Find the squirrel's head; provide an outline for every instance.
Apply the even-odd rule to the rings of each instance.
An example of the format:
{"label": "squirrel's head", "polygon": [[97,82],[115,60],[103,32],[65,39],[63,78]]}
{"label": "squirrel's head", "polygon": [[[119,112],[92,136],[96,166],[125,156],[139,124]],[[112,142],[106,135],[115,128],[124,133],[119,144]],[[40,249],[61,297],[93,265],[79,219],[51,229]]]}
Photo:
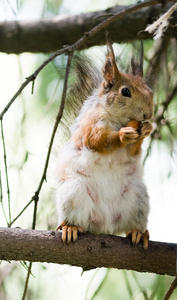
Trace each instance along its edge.
{"label": "squirrel's head", "polygon": [[104,97],[103,98],[104,104],[106,110],[110,116],[110,120],[114,122],[118,121],[122,126],[126,126],[128,122],[132,120],[143,121],[148,120],[152,118],[153,110],[153,96],[152,91],[145,83],[143,79],[143,72],[142,63],[139,65],[135,64],[134,60],[132,60],[132,74],[126,74],[119,71],[117,67],[113,50],[112,46],[108,41],[107,46],[107,51],[106,60],[102,70],[103,74],[103,80],[101,86],[100,96]]}

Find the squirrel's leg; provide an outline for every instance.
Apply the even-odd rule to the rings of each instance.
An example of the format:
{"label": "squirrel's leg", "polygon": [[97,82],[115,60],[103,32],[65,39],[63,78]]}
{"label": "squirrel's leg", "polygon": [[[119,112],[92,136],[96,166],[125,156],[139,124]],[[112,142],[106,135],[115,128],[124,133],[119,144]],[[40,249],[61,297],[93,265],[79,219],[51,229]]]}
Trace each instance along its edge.
{"label": "squirrel's leg", "polygon": [[75,242],[77,240],[78,234],[78,233],[82,233],[84,232],[83,228],[79,226],[69,225],[67,221],[63,221],[57,228],[56,230],[62,230],[62,240],[65,245],[66,242],[69,243],[72,241]]}
{"label": "squirrel's leg", "polygon": [[148,248],[149,237],[150,237],[148,229],[147,231],[146,229],[144,233],[143,233],[140,231],[136,229],[134,230],[133,230],[127,233],[127,237],[131,237],[131,240],[134,246],[135,246],[141,241],[143,242],[143,246],[144,250],[147,250]]}

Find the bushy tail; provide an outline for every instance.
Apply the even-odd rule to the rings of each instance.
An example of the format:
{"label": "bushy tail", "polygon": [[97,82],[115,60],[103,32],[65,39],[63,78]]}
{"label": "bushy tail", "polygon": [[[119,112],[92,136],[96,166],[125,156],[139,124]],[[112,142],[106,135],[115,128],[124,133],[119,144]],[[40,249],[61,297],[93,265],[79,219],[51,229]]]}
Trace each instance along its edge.
{"label": "bushy tail", "polygon": [[102,77],[101,73],[98,69],[93,63],[86,55],[82,54],[75,54],[73,58],[70,73],[70,81],[71,83],[68,90],[64,111],[63,117],[61,123],[61,127],[63,135],[65,141],[70,137],[70,133],[69,129],[74,120],[78,115],[80,110],[83,103],[87,98],[87,97],[91,95],[94,89],[98,87],[101,81]]}

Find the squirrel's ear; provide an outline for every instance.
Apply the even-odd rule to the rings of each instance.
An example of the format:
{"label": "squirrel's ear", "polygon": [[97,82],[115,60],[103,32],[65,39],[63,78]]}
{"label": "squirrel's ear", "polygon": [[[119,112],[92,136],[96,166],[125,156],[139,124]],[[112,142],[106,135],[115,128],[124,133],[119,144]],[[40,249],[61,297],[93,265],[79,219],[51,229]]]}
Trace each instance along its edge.
{"label": "squirrel's ear", "polygon": [[111,43],[107,41],[107,51],[106,60],[102,70],[103,76],[105,81],[104,86],[105,90],[108,91],[121,76],[116,64],[115,59],[115,58],[113,50]]}
{"label": "squirrel's ear", "polygon": [[135,62],[135,60],[133,56],[131,60],[132,73],[133,75],[137,75],[141,77],[143,77],[143,66],[144,52],[143,43],[141,40],[140,49],[140,56],[138,60],[139,60],[139,62]]}

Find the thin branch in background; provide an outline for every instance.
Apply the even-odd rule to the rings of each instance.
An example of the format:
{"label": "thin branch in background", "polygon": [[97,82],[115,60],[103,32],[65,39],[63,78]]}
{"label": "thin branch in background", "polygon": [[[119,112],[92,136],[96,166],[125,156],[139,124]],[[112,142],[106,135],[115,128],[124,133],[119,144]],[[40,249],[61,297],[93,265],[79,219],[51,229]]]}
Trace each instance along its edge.
{"label": "thin branch in background", "polygon": [[150,153],[151,153],[152,145],[154,139],[151,135],[150,137],[150,140],[149,145],[146,151],[146,154],[143,161],[143,166],[144,166],[146,162],[148,157],[149,157]]}
{"label": "thin branch in background", "polygon": [[68,54],[68,59],[66,68],[65,75],[63,90],[60,106],[53,129],[49,145],[46,159],[42,176],[38,187],[33,197],[31,198],[33,199],[35,204],[34,207],[33,222],[32,229],[35,229],[37,212],[37,206],[39,198],[39,194],[41,190],[43,184],[46,179],[48,166],[54,140],[58,127],[58,126],[63,115],[64,108],[67,90],[68,84],[68,80],[69,72],[71,64],[72,56],[73,56],[73,52],[70,52],[69,56]]}
{"label": "thin branch in background", "polygon": [[150,153],[153,141],[157,134],[159,137],[160,131],[163,125],[164,113],[167,111],[168,107],[175,96],[176,96],[177,92],[177,84],[172,91],[167,95],[167,99],[162,103],[163,108],[160,112],[159,115],[157,112],[157,117],[155,118],[155,122],[157,127],[154,130],[150,136],[150,140],[151,139],[147,150],[146,153],[146,155],[143,162],[144,165]]}
{"label": "thin branch in background", "polygon": [[73,52],[70,52],[68,56],[67,66],[66,67],[64,83],[62,96],[60,106],[56,119],[53,129],[49,145],[45,163],[43,173],[38,187],[33,197],[34,202],[35,202],[33,218],[33,222],[32,229],[35,229],[36,218],[37,212],[37,205],[39,198],[39,194],[41,190],[43,184],[46,179],[48,166],[54,140],[58,127],[59,124],[63,115],[64,108],[67,90],[68,84],[68,80],[69,72],[71,64],[72,56],[73,56]]}
{"label": "thin branch in background", "polygon": [[50,157],[51,152],[53,144],[57,129],[63,115],[64,108],[66,96],[68,85],[68,79],[71,63],[73,55],[73,51],[71,51],[68,55],[68,59],[65,74],[64,83],[62,95],[60,106],[56,119],[52,133],[50,141],[48,150],[45,164],[41,180],[38,187],[37,191],[38,195],[40,191],[43,183],[46,179],[46,175]]}
{"label": "thin branch in background", "polygon": [[[28,271],[29,270],[29,266],[27,265],[26,261],[19,261],[22,266]],[[30,275],[34,278],[36,277],[32,274],[32,271]]]}
{"label": "thin branch in background", "polygon": [[0,201],[2,209],[3,214],[5,218],[7,225],[8,227],[8,221],[5,211],[3,201],[3,192],[2,183],[1,168],[0,169]]}
{"label": "thin branch in background", "polygon": [[3,122],[1,119],[1,133],[3,146],[4,162],[5,171],[6,179],[7,194],[8,198],[8,204],[9,214],[9,218],[8,225],[11,221],[11,210],[10,195],[9,179],[8,174],[7,161],[6,148],[5,144],[4,131],[3,126]]}
{"label": "thin branch in background", "polygon": [[[90,287],[92,284],[92,283],[95,279],[95,278],[100,270],[98,269],[97,269],[90,280],[87,286],[87,288],[85,294],[85,300],[88,300],[89,297],[88,296],[89,291]],[[82,271],[82,275],[83,273],[85,271]]]}
{"label": "thin branch in background", "polygon": [[29,282],[29,278],[30,278],[32,266],[32,262],[30,262],[28,267],[27,278],[26,276],[25,286],[22,298],[22,300],[25,300],[27,292]]}
{"label": "thin branch in background", "polygon": [[160,69],[162,58],[162,54],[166,51],[170,41],[167,37],[163,37],[162,39],[154,43],[154,52],[150,59],[148,61],[148,68],[146,76],[147,80],[146,78],[147,83],[151,88],[155,88],[156,87],[156,83],[158,76],[161,71],[161,67]]}
{"label": "thin branch in background", "polygon": [[149,298],[147,292],[143,286],[138,279],[135,273],[136,272],[132,272],[132,275],[136,282],[140,290],[143,295],[145,300],[149,300]]}
{"label": "thin branch in background", "polygon": [[[73,56],[73,52],[70,52],[68,56],[67,66],[66,67],[64,83],[62,97],[61,99],[59,111],[57,115],[52,134],[49,146],[42,176],[37,190],[32,198],[34,202],[34,207],[33,218],[32,229],[35,229],[36,225],[37,210],[39,197],[39,194],[41,190],[43,184],[46,179],[47,171],[50,157],[53,144],[57,129],[61,119],[63,115],[64,108],[67,90],[68,83],[69,69],[70,71],[71,61]],[[32,267],[32,262],[30,262],[29,265],[26,279],[25,286],[22,298],[22,300],[24,300],[26,297],[29,281],[30,276]]]}
{"label": "thin branch in background", "polygon": [[109,274],[110,269],[107,269],[104,277],[99,285],[90,299],[91,300],[93,300],[97,295],[105,282]]}
{"label": "thin branch in background", "polygon": [[[22,112],[22,116],[21,120],[20,125],[21,134],[20,137],[23,138],[23,143],[24,141],[25,126],[26,124],[26,111],[25,98],[23,93],[21,93],[22,107],[23,108]],[[18,63],[18,68],[20,80],[20,82],[23,82],[23,72],[21,64],[20,58],[18,55],[17,59]],[[25,147],[26,149],[26,144]]]}
{"label": "thin branch in background", "polygon": [[[161,276],[157,275],[156,278],[154,278],[152,286],[152,292],[149,297],[149,300],[160,299],[162,299],[163,296],[161,295],[164,295],[165,280],[165,276]],[[158,288],[161,287],[160,289]]]}
{"label": "thin branch in background", "polygon": [[29,206],[34,200],[33,197],[20,212],[8,225],[10,228],[14,222],[18,219]]}
{"label": "thin branch in background", "polygon": [[173,282],[172,282],[163,300],[167,300],[171,298],[170,297],[175,289],[177,288],[177,278],[176,276]]}
{"label": "thin branch in background", "polygon": [[[156,127],[150,136],[150,142],[148,148],[146,152],[146,155],[143,162],[144,165],[150,153],[152,145],[153,142],[155,137],[160,135],[160,131],[162,127],[164,124],[163,120],[165,119],[164,115],[173,99],[177,94],[177,86],[175,83],[175,85],[169,92],[165,90],[167,95],[166,94],[166,98],[161,105],[159,112],[158,111],[154,120]],[[152,60],[150,66],[151,64],[149,75],[150,77],[158,68],[160,71],[159,65],[161,61],[160,58],[157,57],[160,56],[164,53],[163,50],[164,46],[165,47],[167,51],[167,45],[168,41],[166,39],[161,41],[157,48],[157,53],[155,53]]]}
{"label": "thin branch in background", "polygon": [[124,277],[127,289],[129,294],[129,298],[132,299],[133,295],[133,292],[130,285],[128,278],[128,273],[124,270],[123,269],[122,273]]}
{"label": "thin branch in background", "polygon": [[0,202],[3,202],[3,193],[2,182],[1,171],[1,167],[0,170]]}
{"label": "thin branch in background", "polygon": [[17,17],[17,15],[13,7],[12,6],[12,5],[9,0],[6,0],[7,4],[9,5],[12,12],[15,17]]}
{"label": "thin branch in background", "polygon": [[2,120],[4,116],[11,106],[27,85],[31,82],[32,82],[32,91],[33,93],[34,83],[34,82],[37,76],[42,69],[56,57],[64,53],[66,53],[68,52],[68,48],[67,50],[65,46],[65,48],[59,50],[52,55],[39,66],[34,73],[33,73],[28,77],[26,79],[22,84],[18,90],[11,99],[8,103],[4,108],[0,114],[0,120]]}

